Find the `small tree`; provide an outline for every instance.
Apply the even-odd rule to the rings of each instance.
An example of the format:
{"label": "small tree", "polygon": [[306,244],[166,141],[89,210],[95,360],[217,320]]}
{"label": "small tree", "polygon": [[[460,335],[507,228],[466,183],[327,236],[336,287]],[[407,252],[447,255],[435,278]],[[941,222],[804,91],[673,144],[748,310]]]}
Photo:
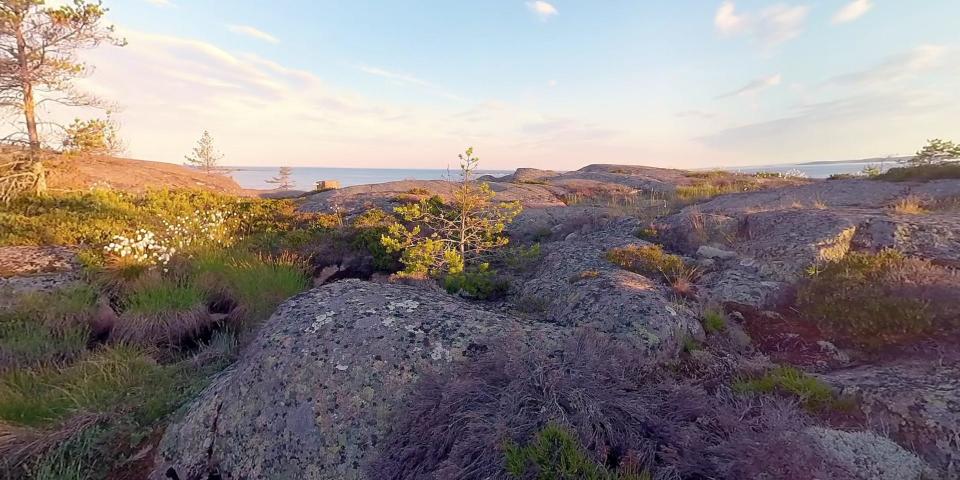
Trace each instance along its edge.
{"label": "small tree", "polygon": [[219,162],[223,159],[223,155],[216,151],[213,139],[209,132],[205,130],[198,141],[197,146],[193,148],[193,152],[192,156],[185,156],[185,159],[191,164],[205,171],[208,175],[219,171]]}
{"label": "small tree", "polygon": [[947,141],[940,139],[931,139],[926,146],[917,152],[915,156],[905,161],[912,166],[917,166],[932,165],[952,161],[960,160],[960,146],[951,141]]}
{"label": "small tree", "polygon": [[289,190],[296,185],[292,178],[292,168],[287,166],[283,166],[279,168],[278,175],[266,181],[268,183],[277,185],[277,190]]}
{"label": "small tree", "polygon": [[107,119],[93,119],[85,121],[77,119],[66,129],[66,137],[63,142],[64,153],[79,155],[114,155],[120,153],[125,149],[119,137],[117,125],[109,118]]}
{"label": "small tree", "polygon": [[395,208],[395,212],[413,227],[397,223],[390,227],[388,233],[382,236],[381,242],[389,252],[401,252],[401,261],[405,266],[405,273],[439,275],[443,273],[461,273],[466,266],[480,262],[493,250],[507,245],[509,240],[504,234],[505,227],[521,212],[520,202],[494,202],[495,194],[486,183],[477,183],[472,180],[472,175],[479,161],[473,154],[473,148],[468,148],[465,153],[460,155],[461,178],[449,204],[437,196]]}

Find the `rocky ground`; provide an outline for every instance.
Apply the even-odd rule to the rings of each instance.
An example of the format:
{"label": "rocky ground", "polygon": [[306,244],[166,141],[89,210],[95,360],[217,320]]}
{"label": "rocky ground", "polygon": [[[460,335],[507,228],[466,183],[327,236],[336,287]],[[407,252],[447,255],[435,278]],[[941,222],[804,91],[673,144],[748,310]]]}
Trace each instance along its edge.
{"label": "rocky ground", "polygon": [[[444,378],[511,342],[542,350],[559,359],[574,354],[564,345],[585,330],[613,340],[665,382],[678,382],[695,395],[727,401],[729,383],[748,372],[769,370],[775,364],[794,365],[818,377],[855,406],[841,413],[801,414],[787,450],[816,452],[807,473],[749,477],[722,453],[712,452],[702,467],[689,465],[680,447],[650,453],[656,464],[673,464],[653,478],[785,478],[960,479],[960,355],[952,338],[927,339],[877,353],[834,342],[791,310],[790,293],[812,267],[855,252],[894,249],[940,266],[954,276],[960,261],[960,180],[894,184],[867,180],[809,181],[761,178],[750,190],[684,206],[674,201],[677,188],[694,184],[698,177],[682,171],[626,166],[598,165],[567,173],[522,169],[507,177],[487,178],[500,201],[521,200],[526,210],[509,229],[515,243],[542,242],[542,256],[532,268],[514,274],[510,296],[499,302],[479,302],[441,292],[434,286],[401,285],[384,279],[338,279],[286,301],[232,366],[167,428],[155,457],[154,479],[296,478],[301,479],[379,478],[377,468],[394,448],[395,428],[421,398],[424,378]],[[436,181],[408,181],[347,188],[304,197],[302,210],[354,214],[374,206],[383,208],[431,195],[450,196],[452,184]],[[613,248],[661,244],[696,267],[695,288],[683,295],[662,278],[627,271],[605,259]],[[18,278],[42,278],[70,268],[68,252],[3,250],[3,258],[40,260],[9,262]],[[725,311],[731,323],[722,334],[704,328],[701,323],[706,307]],[[409,472],[388,478],[445,478],[442,469],[427,472],[411,467]],[[758,465],[772,454],[755,445],[741,454]],[[896,205],[904,199],[921,200],[924,213],[908,213]],[[459,451],[461,438],[445,438],[440,451]],[[576,407],[560,405],[564,415],[577,416]],[[466,415],[459,423],[479,421]]]}
{"label": "rocky ground", "polygon": [[[814,335],[782,314],[782,298],[811,266],[855,252],[890,248],[952,268],[960,264],[960,213],[951,207],[920,214],[903,214],[894,207],[903,198],[921,198],[928,205],[947,204],[960,196],[960,180],[916,184],[856,180],[773,183],[758,191],[721,196],[654,221],[655,240],[699,265],[696,302],[679,300],[661,280],[622,270],[603,257],[613,247],[649,244],[636,236],[648,223],[624,212],[623,205],[569,201],[577,195],[592,198],[627,192],[669,192],[691,180],[681,171],[595,165],[569,174],[522,169],[507,177],[487,179],[501,200],[521,200],[527,210],[512,228],[514,238],[538,238],[544,242],[542,261],[519,281],[505,309],[419,288],[351,280],[326,285],[288,301],[274,316],[238,364],[166,433],[154,478],[194,478],[215,470],[224,478],[374,478],[364,466],[378,450],[391,448],[378,442],[390,433],[391,414],[401,410],[419,376],[469,359],[506,334],[531,343],[556,345],[582,327],[614,337],[651,362],[676,360],[688,339],[705,340],[698,309],[706,304],[721,305],[731,313],[734,350],[761,363],[774,359],[802,366],[857,402],[858,414],[808,430],[814,444],[850,478],[958,478],[960,461],[960,364],[954,343],[928,342],[922,355],[910,350],[868,359]],[[303,203],[304,210],[353,212],[371,206],[385,207],[426,194],[450,195],[449,183],[412,181],[349,188],[313,195]]]}

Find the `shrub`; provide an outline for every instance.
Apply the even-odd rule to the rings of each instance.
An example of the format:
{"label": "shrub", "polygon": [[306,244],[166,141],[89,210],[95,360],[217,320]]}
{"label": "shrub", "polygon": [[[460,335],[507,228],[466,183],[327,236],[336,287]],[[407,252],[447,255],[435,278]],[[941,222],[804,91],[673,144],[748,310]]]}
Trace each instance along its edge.
{"label": "shrub", "polygon": [[894,213],[908,215],[913,215],[922,214],[927,212],[923,205],[923,201],[920,197],[913,195],[908,195],[894,203],[891,209]]}
{"label": "shrub", "polygon": [[390,251],[381,241],[382,237],[388,233],[391,225],[397,224],[396,217],[379,209],[369,209],[355,218],[352,224],[353,229],[352,233],[353,237],[352,243],[354,247],[367,251],[373,258],[373,265],[376,270],[393,273],[400,269],[400,253]]}
{"label": "shrub", "polygon": [[[833,474],[801,432],[807,419],[789,403],[771,399],[743,399],[725,395],[711,396],[699,388],[681,384],[648,370],[637,353],[595,335],[580,334],[559,350],[539,339],[531,339],[529,347],[507,339],[490,339],[490,348],[442,373],[427,373],[416,385],[404,407],[394,413],[391,430],[365,468],[370,477],[401,479],[503,479],[507,477],[503,445],[534,445],[531,450],[556,454],[555,448],[537,448],[537,435],[549,424],[563,429],[584,448],[580,452],[594,463],[614,471],[649,472],[658,478],[753,478],[760,473],[777,471],[783,478],[812,477],[831,478]],[[567,458],[583,460],[563,435],[552,435],[552,444],[566,447]],[[528,459],[527,455],[516,453],[510,457]],[[542,461],[546,468],[559,467]]]}
{"label": "shrub", "polygon": [[462,177],[449,204],[437,196],[394,209],[410,226],[399,223],[392,224],[387,234],[381,236],[381,242],[388,252],[400,252],[406,273],[438,275],[461,272],[466,265],[479,263],[491,252],[508,244],[509,240],[504,234],[506,227],[521,211],[520,202],[494,202],[495,194],[488,184],[472,182],[472,174],[479,161],[473,154],[473,149],[469,147],[465,153],[460,155]]}
{"label": "shrub", "polygon": [[854,251],[835,261],[819,266],[812,276],[799,287],[797,295],[797,306],[801,313],[817,323],[819,327],[832,337],[865,347],[876,347],[909,340],[923,335],[956,329],[959,323],[960,307],[960,286],[956,277],[950,270],[920,259],[909,258],[894,250],[885,250],[875,254]]}
{"label": "shrub", "polygon": [[630,245],[625,247],[610,249],[605,256],[609,261],[627,270],[648,276],[660,276],[680,294],[690,289],[697,276],[696,268],[687,266],[681,257],[665,252],[660,245],[646,245],[642,246]]}
{"label": "shrub", "polygon": [[780,366],[758,378],[738,380],[734,385],[734,390],[740,393],[762,393],[766,394],[777,393],[792,395],[798,399],[807,407],[814,410],[822,409],[832,404],[834,397],[832,389],[825,383],[795,368],[787,366]]}
{"label": "shrub", "polygon": [[486,300],[502,298],[509,291],[509,282],[497,276],[496,272],[490,269],[489,264],[482,264],[478,267],[470,268],[462,272],[447,274],[444,278],[444,286],[448,293],[457,294],[471,298]]}
{"label": "shrub", "polygon": [[502,258],[503,263],[510,269],[516,272],[523,273],[528,272],[536,267],[541,260],[543,255],[540,243],[535,243],[527,247],[519,246],[505,249]]}
{"label": "shrub", "polygon": [[705,330],[709,333],[718,333],[727,329],[727,320],[726,316],[723,312],[712,309],[708,309],[703,313],[702,324]]}
{"label": "shrub", "polygon": [[892,168],[882,174],[870,178],[877,180],[898,182],[911,181],[926,181],[942,179],[960,179],[960,162],[943,163],[905,167],[898,167]]}
{"label": "shrub", "polygon": [[534,439],[526,445],[521,446],[509,441],[504,445],[504,449],[507,472],[516,479],[538,478],[543,479],[613,480],[649,480],[649,473],[625,473],[621,475],[616,472],[608,471],[606,467],[590,458],[571,431],[551,423],[537,433]]}

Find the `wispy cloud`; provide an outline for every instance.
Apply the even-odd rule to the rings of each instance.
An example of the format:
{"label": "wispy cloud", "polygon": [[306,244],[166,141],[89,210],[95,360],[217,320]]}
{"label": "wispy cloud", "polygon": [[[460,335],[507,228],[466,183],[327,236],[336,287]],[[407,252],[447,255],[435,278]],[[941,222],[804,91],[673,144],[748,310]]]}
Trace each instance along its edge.
{"label": "wispy cloud", "polygon": [[529,10],[535,14],[539,18],[543,21],[549,20],[550,18],[559,14],[557,8],[551,4],[542,0],[537,0],[535,1],[528,1],[526,4]]}
{"label": "wispy cloud", "polygon": [[738,12],[735,3],[731,1],[724,1],[715,13],[714,22],[715,31],[722,36],[727,37],[746,35],[751,36],[765,48],[771,48],[799,36],[802,32],[809,14],[809,7],[805,5],[796,5],[778,4],[768,7],[756,12]]}
{"label": "wispy cloud", "polygon": [[[922,45],[909,51],[894,55],[874,66],[864,70],[836,76],[828,80],[825,84],[837,86],[865,87],[889,85],[925,72],[954,64],[951,58],[960,56],[960,51],[941,45]],[[960,61],[960,57],[954,60]]]}
{"label": "wispy cloud", "polygon": [[175,7],[176,5],[170,0],[145,0],[146,2],[159,7]]}
{"label": "wispy cloud", "polygon": [[270,34],[251,26],[245,25],[227,25],[228,30],[234,33],[270,43],[275,44],[280,43],[280,40],[274,36]]}
{"label": "wispy cloud", "polygon": [[550,88],[554,88],[558,86],[559,85],[559,81],[554,79],[552,79],[547,82],[547,86]]}
{"label": "wispy cloud", "polygon": [[410,74],[393,72],[376,67],[361,65],[358,68],[365,73],[399,82],[433,88],[435,86],[430,83]]}
{"label": "wispy cloud", "polygon": [[854,0],[842,8],[833,16],[832,21],[835,24],[847,23],[857,20],[870,11],[874,5],[872,0]]}
{"label": "wispy cloud", "polygon": [[756,79],[751,81],[742,87],[730,92],[725,93],[716,97],[717,99],[721,99],[733,97],[737,97],[754,94],[763,90],[780,85],[782,82],[782,75],[778,74]]}

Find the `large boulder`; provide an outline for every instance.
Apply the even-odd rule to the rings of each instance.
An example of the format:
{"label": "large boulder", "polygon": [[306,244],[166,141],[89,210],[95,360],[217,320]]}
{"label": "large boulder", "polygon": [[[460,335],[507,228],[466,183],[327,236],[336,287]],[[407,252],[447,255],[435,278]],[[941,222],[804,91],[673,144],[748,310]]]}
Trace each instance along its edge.
{"label": "large boulder", "polygon": [[924,360],[902,361],[887,365],[869,365],[824,374],[823,378],[841,390],[843,394],[855,397],[869,420],[878,428],[889,432],[894,439],[916,451],[932,465],[947,473],[947,478],[960,478],[960,361],[955,359],[938,361]]}
{"label": "large boulder", "polygon": [[235,479],[362,479],[361,466],[368,451],[376,448],[386,432],[393,412],[403,404],[415,380],[427,370],[447,368],[454,361],[485,349],[496,338],[506,335],[547,348],[563,336],[554,325],[520,321],[504,315],[485,311],[455,297],[407,286],[346,280],[309,291],[285,302],[262,328],[258,337],[244,352],[236,365],[206,390],[189,409],[185,417],[171,424],[163,437],[152,478],[191,480],[212,478]]}
{"label": "large boulder", "polygon": [[605,258],[606,252],[613,248],[647,243],[633,235],[639,225],[633,219],[613,223],[599,230],[585,234],[572,234],[566,241],[550,243],[544,247],[544,257],[530,279],[524,281],[520,293],[520,301],[538,301],[544,304],[544,318],[567,327],[586,327],[628,342],[652,358],[669,356],[677,352],[686,336],[703,337],[702,328],[694,313],[680,302],[672,302],[673,292],[659,279],[654,279],[622,269]]}

